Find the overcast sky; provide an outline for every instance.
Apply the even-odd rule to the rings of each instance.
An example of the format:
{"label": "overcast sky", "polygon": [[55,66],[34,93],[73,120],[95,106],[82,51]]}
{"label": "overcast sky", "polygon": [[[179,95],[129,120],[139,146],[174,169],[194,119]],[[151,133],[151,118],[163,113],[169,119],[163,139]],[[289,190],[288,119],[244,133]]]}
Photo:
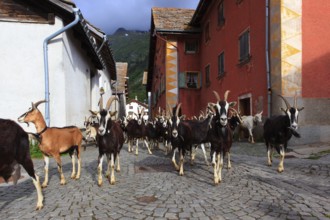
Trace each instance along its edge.
{"label": "overcast sky", "polygon": [[151,15],[151,7],[170,7],[181,8],[196,9],[198,4],[199,0],[73,0],[78,8],[80,9],[84,17],[93,25],[99,28],[107,34],[111,34],[117,30],[118,28],[122,27],[128,30],[143,30],[147,31],[150,29]]}

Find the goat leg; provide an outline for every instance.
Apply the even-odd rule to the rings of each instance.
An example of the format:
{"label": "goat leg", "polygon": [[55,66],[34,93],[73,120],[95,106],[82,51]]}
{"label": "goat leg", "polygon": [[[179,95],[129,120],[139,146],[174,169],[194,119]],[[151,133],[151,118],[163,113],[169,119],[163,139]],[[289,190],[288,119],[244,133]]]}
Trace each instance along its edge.
{"label": "goat leg", "polygon": [[180,166],[179,175],[181,176],[185,175],[184,174],[183,168],[184,160],[183,150],[178,151],[180,152],[180,163],[179,161]]}
{"label": "goat leg", "polygon": [[215,151],[214,150],[212,157],[212,162],[214,173],[214,182],[216,186],[219,182],[218,171],[217,166],[218,168],[218,161],[216,160],[216,156],[217,156]]}
{"label": "goat leg", "polygon": [[33,177],[32,180],[34,185],[37,191],[37,203],[36,210],[39,210],[43,208],[43,198],[42,191],[39,179],[39,178],[35,173],[35,180]]}
{"label": "goat leg", "polygon": [[231,169],[232,166],[231,165],[230,152],[225,153],[227,154],[227,169]]}
{"label": "goat leg", "polygon": [[60,183],[61,185],[65,185],[66,183],[65,177],[64,176],[62,168],[62,164],[60,154],[56,155],[54,155],[54,159],[56,160],[57,164],[58,171],[60,176]]}
{"label": "goat leg", "polygon": [[224,153],[220,154],[218,156],[219,163],[218,163],[219,165],[218,170],[219,184],[222,180],[222,173],[223,163]]}
{"label": "goat leg", "polygon": [[179,167],[176,162],[176,158],[175,157],[176,153],[178,150],[176,147],[173,152],[172,161],[173,164],[176,170],[179,171],[180,168]]}
{"label": "goat leg", "polygon": [[208,167],[210,165],[208,161],[206,153],[204,144],[201,144],[201,148],[203,152],[204,158],[207,165]]}
{"label": "goat leg", "polygon": [[114,172],[115,162],[114,155],[115,154],[111,153],[111,159],[110,161],[111,171],[110,184],[113,185],[115,184],[115,177]]}
{"label": "goat leg", "polygon": [[73,154],[71,155],[69,156],[71,156],[72,164],[72,170],[71,179],[75,179],[76,177],[75,162],[75,155]]}
{"label": "goat leg", "polygon": [[279,146],[281,147],[280,150],[280,160],[279,164],[278,169],[277,169],[279,173],[283,172],[284,170],[284,162],[285,154],[285,150],[283,145]]}
{"label": "goat leg", "polygon": [[48,183],[48,177],[49,169],[48,171],[49,163],[49,157],[44,155],[43,154],[44,160],[44,169],[45,173],[44,182],[43,181],[42,186],[43,188],[47,187]]}
{"label": "goat leg", "polygon": [[97,168],[98,174],[98,186],[102,186],[102,171],[103,155],[99,155],[98,162],[98,170]]}
{"label": "goat leg", "polygon": [[119,153],[117,153],[117,164],[116,171],[119,172],[120,172],[120,160]]}
{"label": "goat leg", "polygon": [[149,146],[148,142],[145,140],[144,141],[144,142],[148,150],[148,152],[151,156],[152,153]]}

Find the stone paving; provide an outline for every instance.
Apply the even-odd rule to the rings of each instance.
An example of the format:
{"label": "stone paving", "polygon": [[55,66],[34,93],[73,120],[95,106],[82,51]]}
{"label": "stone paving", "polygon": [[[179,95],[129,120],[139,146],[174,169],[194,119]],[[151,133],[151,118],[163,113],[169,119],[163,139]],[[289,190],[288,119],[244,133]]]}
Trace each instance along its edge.
{"label": "stone paving", "polygon": [[[102,187],[97,187],[97,163],[98,149],[92,146],[87,148],[83,153],[82,175],[80,180],[70,180],[71,162],[69,156],[63,156],[64,172],[68,183],[64,186],[60,185],[55,161],[50,159],[50,177],[49,186],[43,190],[44,196],[44,209],[35,212],[36,198],[36,192],[32,182],[29,178],[25,178],[16,185],[0,184],[0,219],[166,219],[240,219],[244,220],[257,219],[330,219],[330,154],[314,160],[309,159],[287,158],[284,163],[284,173],[277,173],[278,158],[274,157],[274,163],[272,167],[266,166],[266,152],[264,144],[260,143],[253,145],[245,143],[234,143],[232,150],[232,170],[223,170],[223,182],[215,187],[213,183],[213,168],[206,165],[200,149],[198,152],[195,165],[191,166],[186,159],[184,176],[179,176],[171,164],[171,155],[165,156],[162,150],[154,150],[152,155],[148,155],[146,150],[141,144],[138,156],[127,152],[126,144],[121,153],[121,172],[116,174],[116,185],[111,185],[105,180]],[[34,159],[35,167],[38,175],[43,179],[43,160]]]}

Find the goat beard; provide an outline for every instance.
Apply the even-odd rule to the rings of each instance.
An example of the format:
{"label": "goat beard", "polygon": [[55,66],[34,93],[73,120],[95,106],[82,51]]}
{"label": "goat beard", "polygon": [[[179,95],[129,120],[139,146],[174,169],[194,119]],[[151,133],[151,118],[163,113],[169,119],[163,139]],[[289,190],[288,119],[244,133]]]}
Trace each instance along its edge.
{"label": "goat beard", "polygon": [[290,132],[291,130],[292,135],[293,135],[298,138],[302,137],[301,136],[297,131],[290,127],[289,128]]}

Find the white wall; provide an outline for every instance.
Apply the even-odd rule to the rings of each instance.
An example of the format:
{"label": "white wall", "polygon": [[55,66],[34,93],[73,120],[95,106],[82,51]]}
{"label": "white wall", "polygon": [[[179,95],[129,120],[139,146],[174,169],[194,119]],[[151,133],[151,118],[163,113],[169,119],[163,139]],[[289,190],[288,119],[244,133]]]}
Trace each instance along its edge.
{"label": "white wall", "polygon": [[[0,36],[0,64],[1,68],[0,93],[1,97],[0,102],[0,118],[8,118],[16,121],[19,116],[28,110],[32,102],[36,102],[45,98],[44,66],[43,47],[43,43],[44,39],[63,27],[62,20],[56,17],[55,21],[55,25],[19,23],[11,22],[0,22],[0,29],[2,30]],[[86,55],[86,52],[81,49],[81,45],[77,38],[73,37],[71,29],[65,33],[54,38],[48,45],[49,83],[50,97],[50,126],[63,127],[61,126],[76,125],[83,128],[84,117],[90,114],[88,110],[97,105],[99,94],[99,90],[97,82],[100,75],[104,75],[103,71],[96,70]],[[28,127],[24,124],[19,124],[27,131],[35,132],[35,126]],[[91,83],[90,75],[91,71],[97,74]],[[39,108],[44,116],[45,104],[41,104]],[[108,82],[107,76],[104,76],[106,82]]]}
{"label": "white wall", "polygon": [[[33,24],[6,22],[0,22],[0,29],[2,30],[0,36],[0,64],[1,68],[0,93],[1,97],[0,102],[0,109],[1,107],[0,117],[11,119],[17,121],[17,118],[31,107],[31,102],[35,102],[44,99],[45,95],[43,51],[43,42],[46,37],[61,27],[60,23],[56,21],[55,25]],[[52,54],[58,54],[60,49],[52,47]],[[52,56],[54,63],[58,63],[60,58],[57,56]],[[45,104],[40,104],[39,109],[44,113]],[[34,126],[30,126],[27,130],[34,131]],[[27,126],[21,124],[22,128]]]}

